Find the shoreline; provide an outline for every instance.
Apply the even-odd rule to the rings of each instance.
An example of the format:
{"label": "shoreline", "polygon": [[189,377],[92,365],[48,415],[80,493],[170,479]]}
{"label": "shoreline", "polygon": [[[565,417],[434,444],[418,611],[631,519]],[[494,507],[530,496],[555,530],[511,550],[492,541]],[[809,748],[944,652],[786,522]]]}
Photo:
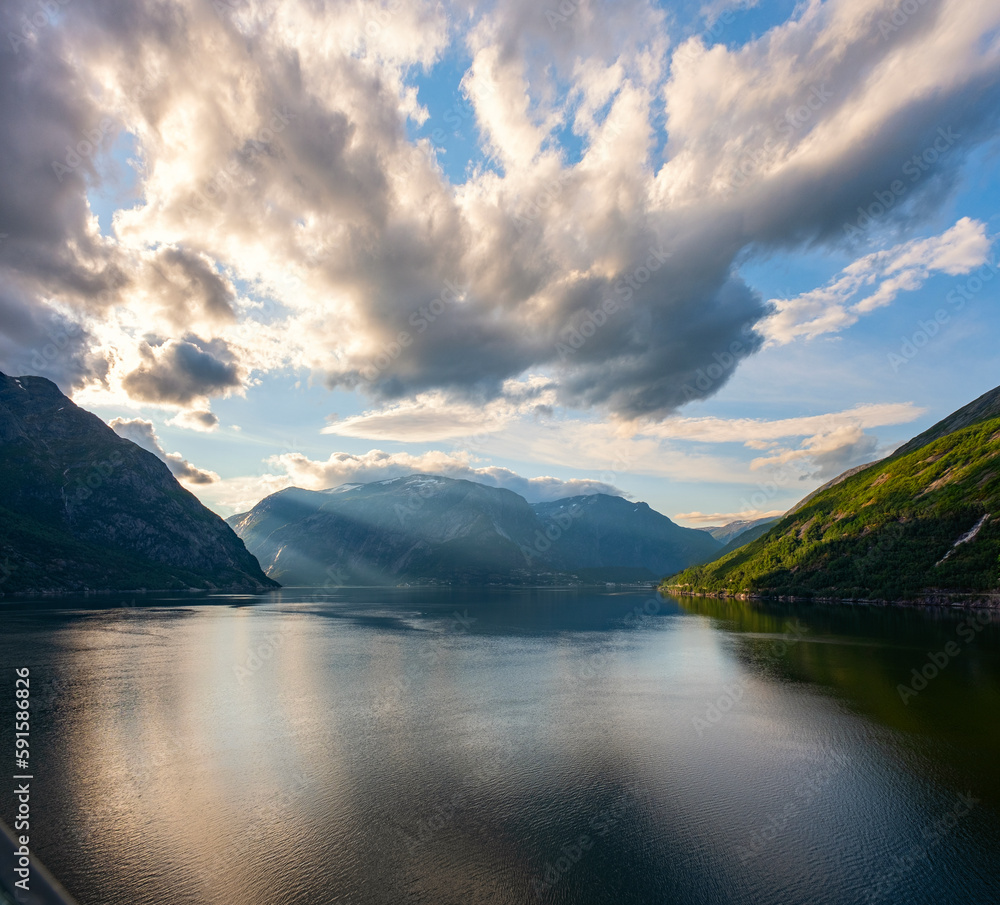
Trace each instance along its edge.
{"label": "shoreline", "polygon": [[431,584],[314,586],[310,585],[296,585],[254,589],[238,586],[207,588],[190,587],[180,588],[94,589],[33,589],[11,592],[0,592],[0,600],[55,599],[70,597],[102,597],[175,594],[202,595],[227,594],[265,595],[279,591],[323,591],[330,592],[384,590],[417,591],[555,590],[559,591],[576,590],[599,590],[611,592],[659,592],[659,587],[654,581],[647,583],[630,583],[502,584]]}
{"label": "shoreline", "polygon": [[756,600],[789,603],[815,603],[869,606],[895,606],[907,608],[936,607],[966,609],[1000,609],[1000,592],[981,592],[975,593],[953,592],[941,592],[912,599],[889,600],[878,598],[785,595],[750,592],[709,591],[661,585],[657,588],[661,593],[684,597],[695,597],[752,601]]}

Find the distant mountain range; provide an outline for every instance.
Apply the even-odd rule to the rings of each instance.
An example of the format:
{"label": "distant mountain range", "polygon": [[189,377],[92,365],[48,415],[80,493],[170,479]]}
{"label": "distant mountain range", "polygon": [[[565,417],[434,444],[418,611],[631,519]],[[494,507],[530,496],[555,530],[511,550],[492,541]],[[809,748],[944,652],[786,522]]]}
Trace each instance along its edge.
{"label": "distant mountain range", "polygon": [[662,582],[667,591],[731,596],[775,596],[924,601],[1000,598],[1000,390],[996,388],[936,424],[883,460],[848,471],[807,497],[758,538],[712,562],[684,570]]}
{"label": "distant mountain range", "polygon": [[97,417],[75,406],[51,381],[40,377],[13,378],[0,373],[0,593],[41,593],[78,591],[188,588],[262,590],[278,586],[263,574],[258,563],[228,526],[179,484],[159,458],[122,438]]}
{"label": "distant mountain range", "polygon": [[[735,520],[721,526],[708,527],[700,529],[707,532],[722,543],[728,545],[737,539],[743,537],[748,533],[767,525],[773,524],[780,516],[768,517],[750,520]],[[758,532],[755,536],[760,536]]]}
{"label": "distant mountain range", "polygon": [[118,435],[97,417],[77,407],[45,378],[0,376],[0,594],[184,588],[263,590],[283,584],[316,585],[649,583],[669,574],[662,586],[672,591],[729,596],[773,596],[905,600],[1000,597],[1000,387],[939,422],[882,461],[849,470],[805,498],[781,518],[740,521],[708,530],[684,528],[642,503],[600,493],[532,504],[511,490],[426,474],[317,491],[289,488],[268,496],[250,510],[223,521],[180,486],[161,459]]}
{"label": "distant mountain range", "polygon": [[421,583],[476,584],[654,581],[667,572],[710,558],[722,545],[704,532],[679,526],[646,505],[599,493],[532,505],[510,490],[432,475],[411,476],[365,484],[349,484],[321,492],[289,487],[264,499],[251,510],[226,520],[258,558],[269,576],[287,585],[326,585]]}
{"label": "distant mountain range", "polygon": [[[774,524],[779,520],[780,516],[738,523],[746,526],[735,532],[729,534],[724,546],[712,559],[718,559],[737,549],[742,547],[767,533]],[[724,530],[730,526],[724,526]]]}

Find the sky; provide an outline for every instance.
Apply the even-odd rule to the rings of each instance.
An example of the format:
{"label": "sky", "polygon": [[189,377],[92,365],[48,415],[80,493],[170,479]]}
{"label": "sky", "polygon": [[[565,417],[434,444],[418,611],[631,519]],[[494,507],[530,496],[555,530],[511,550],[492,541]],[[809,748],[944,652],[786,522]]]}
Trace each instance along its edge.
{"label": "sky", "polygon": [[240,512],[285,486],[321,488],[424,471],[507,487],[534,501],[591,492],[622,493],[695,528],[779,513],[842,470],[877,458],[997,384],[1000,288],[1000,4],[975,0],[824,0],[692,4],[577,0],[323,2],[318,0],[9,0],[0,14],[0,371],[45,376],[119,432],[162,457],[184,486],[222,516]]}

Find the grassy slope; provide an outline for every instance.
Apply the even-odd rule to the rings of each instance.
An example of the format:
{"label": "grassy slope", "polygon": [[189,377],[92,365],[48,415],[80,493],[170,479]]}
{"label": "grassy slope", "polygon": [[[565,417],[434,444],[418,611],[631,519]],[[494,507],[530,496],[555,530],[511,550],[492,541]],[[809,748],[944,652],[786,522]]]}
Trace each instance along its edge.
{"label": "grassy slope", "polygon": [[912,599],[939,591],[972,593],[997,590],[1000,579],[1000,518],[990,518],[973,541],[960,545],[939,565],[956,540],[986,514],[1000,514],[1000,418],[994,418],[939,438],[908,454],[879,462],[813,498],[799,510],[781,519],[762,537],[724,557],[703,566],[688,569],[662,582],[665,588],[704,592],[884,599]]}

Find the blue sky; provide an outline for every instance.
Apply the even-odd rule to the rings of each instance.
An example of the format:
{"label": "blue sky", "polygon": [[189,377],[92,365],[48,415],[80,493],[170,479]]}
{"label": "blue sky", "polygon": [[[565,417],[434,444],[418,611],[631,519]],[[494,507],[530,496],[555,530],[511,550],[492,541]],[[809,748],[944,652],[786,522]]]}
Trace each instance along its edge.
{"label": "blue sky", "polygon": [[[595,491],[622,492],[688,524],[705,525],[781,511],[841,470],[879,456],[995,385],[1000,217],[996,130],[1000,12],[963,0],[930,0],[913,13],[877,0],[705,5],[581,3],[285,5],[187,9],[186,32],[164,37],[145,3],[125,22],[110,3],[78,1],[1,58],[17,86],[0,115],[27,126],[6,136],[1,264],[7,278],[0,309],[0,369],[49,376],[81,404],[158,453],[207,505],[227,515],[292,482],[314,488],[423,470],[508,486],[537,499]],[[95,123],[113,123],[90,144]]]}

